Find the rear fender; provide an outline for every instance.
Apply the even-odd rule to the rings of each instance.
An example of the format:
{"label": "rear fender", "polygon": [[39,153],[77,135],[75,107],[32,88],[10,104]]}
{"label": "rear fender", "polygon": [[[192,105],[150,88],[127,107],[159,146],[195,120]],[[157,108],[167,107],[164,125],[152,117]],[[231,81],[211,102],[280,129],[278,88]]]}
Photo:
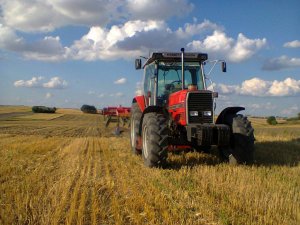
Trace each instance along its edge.
{"label": "rear fender", "polygon": [[142,133],[142,127],[144,116],[145,115],[148,113],[155,112],[164,113],[164,111],[162,107],[158,106],[150,106],[146,108],[144,109],[146,110],[144,110],[142,115],[140,124],[139,125],[139,135],[143,134]]}
{"label": "rear fender", "polygon": [[145,109],[145,99],[143,95],[139,96],[135,96],[132,102],[133,103],[135,103],[135,101],[138,105],[142,113]]}
{"label": "rear fender", "polygon": [[245,108],[243,107],[228,107],[224,109],[223,110],[219,115],[216,121],[216,124],[225,124],[231,126],[232,124],[233,117],[240,111],[245,110]]}

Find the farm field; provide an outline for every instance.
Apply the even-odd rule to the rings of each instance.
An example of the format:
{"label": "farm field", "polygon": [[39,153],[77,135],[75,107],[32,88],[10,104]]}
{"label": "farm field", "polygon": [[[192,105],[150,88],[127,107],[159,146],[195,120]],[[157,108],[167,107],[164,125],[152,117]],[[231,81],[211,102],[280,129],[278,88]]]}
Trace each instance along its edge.
{"label": "farm field", "polygon": [[212,148],[212,154],[191,152],[187,153],[169,153],[167,169],[150,169],[145,167],[140,156],[136,156],[131,153],[129,139],[129,128],[125,127],[119,137],[114,136],[113,131],[116,124],[112,123],[106,129],[101,115],[82,114],[79,110],[65,109],[59,110],[54,114],[32,114],[30,108],[8,107],[0,107],[0,224],[263,224],[300,224],[300,124],[293,124],[282,121],[276,126],[270,126],[262,119],[250,119],[255,129],[256,162],[250,166],[232,166],[219,161],[216,148]]}

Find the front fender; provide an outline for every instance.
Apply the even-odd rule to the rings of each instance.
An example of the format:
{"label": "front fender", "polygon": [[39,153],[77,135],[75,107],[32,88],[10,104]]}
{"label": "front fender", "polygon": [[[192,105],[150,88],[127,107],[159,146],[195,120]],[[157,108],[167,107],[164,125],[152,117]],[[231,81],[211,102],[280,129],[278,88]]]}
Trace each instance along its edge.
{"label": "front fender", "polygon": [[231,126],[232,120],[235,115],[240,111],[245,110],[245,108],[243,107],[228,107],[224,109],[223,110],[219,115],[216,121],[216,124],[226,124]]}

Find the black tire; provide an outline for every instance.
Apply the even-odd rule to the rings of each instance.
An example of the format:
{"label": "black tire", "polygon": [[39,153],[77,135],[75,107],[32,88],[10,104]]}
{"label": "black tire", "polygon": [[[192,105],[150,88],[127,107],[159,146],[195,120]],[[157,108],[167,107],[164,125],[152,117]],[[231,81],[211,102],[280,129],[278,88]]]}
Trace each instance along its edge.
{"label": "black tire", "polygon": [[168,134],[167,121],[164,115],[155,112],[151,112],[144,115],[142,130],[142,140],[143,144],[142,155],[144,160],[144,164],[149,167],[160,167],[164,168],[166,165],[167,156],[168,138]]}
{"label": "black tire", "polygon": [[139,128],[142,115],[142,113],[137,103],[132,103],[131,111],[130,128],[130,139],[132,152],[136,155],[141,154],[141,149],[137,149],[136,146],[137,139],[139,135]]}
{"label": "black tire", "polygon": [[231,142],[229,147],[219,147],[221,158],[227,161],[231,164],[249,164],[253,163],[254,155],[254,130],[250,122],[247,118],[242,115],[238,114],[233,117],[230,125],[232,129]]}

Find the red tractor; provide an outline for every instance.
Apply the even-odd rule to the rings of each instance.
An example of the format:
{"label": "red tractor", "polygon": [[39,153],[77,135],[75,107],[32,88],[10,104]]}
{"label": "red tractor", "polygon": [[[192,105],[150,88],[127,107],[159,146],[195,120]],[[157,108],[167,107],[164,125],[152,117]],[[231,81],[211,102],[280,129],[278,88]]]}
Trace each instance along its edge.
{"label": "red tractor", "polygon": [[[168,151],[180,148],[189,148],[198,151],[209,151],[212,145],[217,145],[220,151],[221,158],[231,163],[251,163],[253,159],[254,147],[254,130],[246,117],[237,113],[246,108],[240,107],[229,107],[224,109],[214,122],[215,97],[218,98],[218,93],[207,89],[206,78],[204,67],[208,58],[207,54],[201,53],[185,53],[183,48],[180,53],[175,53],[166,52],[158,53],[153,53],[142,66],[141,59],[136,59],[135,64],[136,69],[144,68],[143,91],[143,95],[135,96],[132,102],[131,115],[131,147],[134,154],[142,154],[145,165],[149,167],[166,167]],[[222,71],[226,72],[226,62],[222,61]]]}

